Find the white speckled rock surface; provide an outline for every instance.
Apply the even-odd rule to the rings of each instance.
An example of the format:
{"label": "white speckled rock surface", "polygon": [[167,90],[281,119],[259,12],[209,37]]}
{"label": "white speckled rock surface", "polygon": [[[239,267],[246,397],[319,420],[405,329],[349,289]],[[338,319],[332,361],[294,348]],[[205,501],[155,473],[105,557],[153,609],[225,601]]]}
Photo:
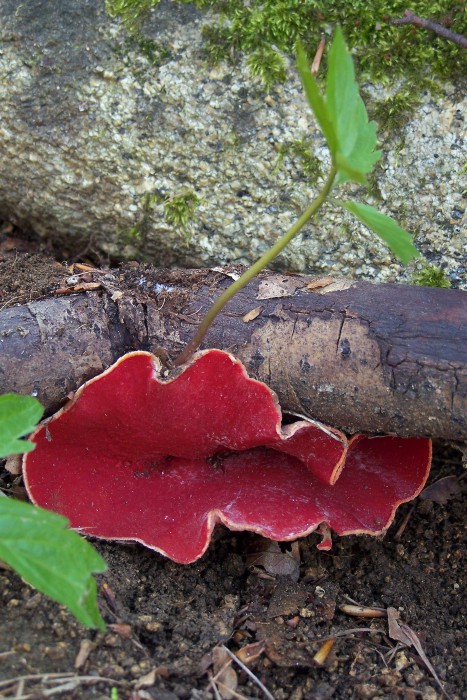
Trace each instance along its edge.
{"label": "white speckled rock surface", "polygon": [[[146,23],[144,32],[171,52],[160,66],[153,65],[141,54],[124,46],[126,31],[106,16],[101,3],[79,0],[49,3],[44,0],[28,0],[19,6],[11,0],[0,0],[0,214],[55,240],[72,253],[82,249],[90,240],[92,249],[120,258],[141,257],[158,265],[209,266],[230,262],[252,263],[297,217],[316,192],[301,170],[299,161],[286,156],[279,167],[279,149],[285,144],[306,138],[314,142],[316,155],[327,162],[327,150],[305,102],[293,63],[289,64],[289,81],[266,94],[244,65],[208,67],[202,57],[201,27],[208,17],[188,5],[162,2]],[[361,199],[379,207],[415,234],[416,244],[429,261],[444,268],[454,286],[467,287],[466,178],[465,118],[467,113],[466,85],[443,85],[443,98],[427,96],[418,112],[402,131],[387,138],[377,181],[382,201],[362,191]],[[384,281],[406,280],[408,272],[392,260],[385,247],[347,214],[328,205],[276,263],[282,269],[311,272],[331,272]],[[183,232],[168,224],[164,215],[164,198],[194,191],[202,200],[188,226],[189,244]]]}

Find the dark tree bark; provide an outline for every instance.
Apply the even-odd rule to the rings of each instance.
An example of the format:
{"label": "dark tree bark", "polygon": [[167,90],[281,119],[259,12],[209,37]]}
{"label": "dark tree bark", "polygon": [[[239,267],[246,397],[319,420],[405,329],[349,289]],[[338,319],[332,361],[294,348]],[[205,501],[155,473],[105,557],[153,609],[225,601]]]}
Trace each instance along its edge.
{"label": "dark tree bark", "polygon": [[[461,291],[308,277],[264,272],[229,303],[206,337],[203,347],[217,347],[230,351],[245,364],[250,375],[265,382],[277,392],[284,411],[308,415],[349,432],[392,433],[400,435],[423,435],[467,442],[467,295]],[[192,336],[197,323],[214,298],[230,283],[229,274],[203,270],[167,271],[138,266],[96,276],[102,283],[101,290],[62,297],[56,296],[3,310],[0,314],[0,393],[11,391],[37,395],[49,412],[56,409],[81,383],[102,371],[126,351],[143,348],[174,360]]]}

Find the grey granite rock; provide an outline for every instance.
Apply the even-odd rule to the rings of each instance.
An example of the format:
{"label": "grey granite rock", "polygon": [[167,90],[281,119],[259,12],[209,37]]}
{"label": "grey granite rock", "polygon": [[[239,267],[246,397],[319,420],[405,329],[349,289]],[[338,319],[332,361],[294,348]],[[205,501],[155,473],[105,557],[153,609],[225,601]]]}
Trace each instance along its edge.
{"label": "grey granite rock", "polygon": [[[288,65],[289,81],[266,94],[244,65],[210,67],[203,61],[201,27],[210,17],[190,6],[164,1],[152,12],[142,30],[152,40],[160,61],[150,60],[120,25],[105,14],[104,3],[97,0],[25,1],[0,0],[0,213],[58,243],[72,255],[87,247],[117,257],[147,259],[158,265],[209,266],[232,262],[251,263],[292,224],[317,190],[303,174],[298,160],[289,155],[279,158],[282,146],[307,138],[326,166],[328,157],[324,142],[306,105],[293,64]],[[465,126],[466,105],[465,86],[445,86],[443,98],[426,97],[415,119],[387,141],[378,184],[381,200],[359,193],[414,232],[416,243],[428,260],[444,267],[456,286],[467,286],[466,229]],[[409,274],[398,265],[379,242],[345,213],[328,206],[276,262],[281,269],[331,272],[387,281],[402,280]],[[166,201],[188,192],[196,194],[200,200],[185,230],[167,221]]]}

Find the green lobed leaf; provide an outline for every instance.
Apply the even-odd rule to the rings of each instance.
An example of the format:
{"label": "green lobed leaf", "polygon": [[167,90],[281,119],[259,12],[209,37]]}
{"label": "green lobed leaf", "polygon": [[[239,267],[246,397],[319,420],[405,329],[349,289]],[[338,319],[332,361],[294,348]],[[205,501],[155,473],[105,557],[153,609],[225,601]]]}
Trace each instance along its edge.
{"label": "green lobed leaf", "polygon": [[336,161],[335,161],[338,171],[335,182],[336,185],[349,180],[357,182],[364,185],[367,184],[366,179],[362,173],[351,166],[348,160],[339,152],[336,157]]}
{"label": "green lobed leaf", "polygon": [[366,180],[365,175],[372,171],[375,164],[381,156],[381,150],[374,150],[377,140],[375,122],[369,122],[363,101],[359,98],[356,108],[355,117],[358,131],[356,140],[353,146],[352,151],[347,157],[343,156],[339,153],[337,159],[339,170],[337,182],[342,182],[348,180],[354,180],[362,184],[366,184]]}
{"label": "green lobed leaf", "polygon": [[67,529],[68,523],[67,519],[61,516],[23,502],[4,497],[0,501],[0,558],[7,563],[23,577],[25,581],[56,601],[67,606],[79,621],[88,627],[104,629],[105,625],[98,610],[96,596],[96,583],[91,574],[103,572],[106,568],[105,562],[89,543],[73,531]]}
{"label": "green lobed leaf", "polygon": [[351,152],[348,158],[353,167],[358,170],[363,174],[367,174],[372,171],[375,164],[381,157],[381,150],[375,150],[377,142],[376,122],[368,122],[368,115],[363,101],[359,96],[356,106],[355,117],[357,128],[357,137]]}
{"label": "green lobed leaf", "polygon": [[339,203],[353,214],[365,225],[383,239],[394,254],[397,257],[405,264],[415,257],[421,255],[413,244],[411,235],[397,224],[395,220],[390,217],[383,214],[374,208],[368,205],[360,203],[347,201]]}
{"label": "green lobed leaf", "polygon": [[337,139],[334,128],[330,118],[326,104],[320,92],[318,85],[311,72],[308,63],[308,59],[302,45],[299,41],[297,44],[297,65],[307,100],[326,139],[328,147],[334,160],[338,150]]}
{"label": "green lobed leaf", "polygon": [[334,128],[337,138],[339,152],[336,161],[340,170],[337,181],[354,180],[361,183],[365,183],[365,175],[370,172],[381,155],[380,151],[375,150],[377,142],[376,129],[376,124],[369,121],[367,112],[359,91],[355,76],[353,61],[345,43],[342,31],[338,26],[330,51],[326,90],[326,101],[328,113]]}
{"label": "green lobed leaf", "polygon": [[358,135],[358,126],[356,122],[356,114],[359,95],[352,58],[346,47],[341,28],[337,26],[329,54],[326,88],[326,102],[329,115],[337,135],[339,150],[342,155],[347,157],[351,154]]}
{"label": "green lobed leaf", "polygon": [[11,394],[5,394],[0,397],[0,458],[13,454],[18,454],[31,451],[34,447],[32,443],[25,440],[19,440],[18,438],[32,431],[43,414],[43,408],[39,402],[34,397]]}
{"label": "green lobed leaf", "polygon": [[299,42],[297,48],[297,65],[308,102],[326,139],[334,163],[338,168],[336,183],[352,180],[363,184],[367,183],[365,177],[373,169],[374,165],[381,156],[381,152],[377,150],[376,122],[369,122],[367,111],[359,93],[352,58],[346,46],[341,29],[337,27],[329,55],[325,98],[321,94],[318,85],[310,71],[306,54]]}

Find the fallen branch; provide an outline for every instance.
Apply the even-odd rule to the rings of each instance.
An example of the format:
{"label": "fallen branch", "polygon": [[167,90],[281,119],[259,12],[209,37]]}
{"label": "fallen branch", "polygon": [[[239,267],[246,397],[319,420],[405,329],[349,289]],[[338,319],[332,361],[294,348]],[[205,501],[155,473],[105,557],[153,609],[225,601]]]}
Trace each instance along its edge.
{"label": "fallen branch", "polygon": [[[251,376],[266,382],[278,395],[285,412],[311,416],[346,431],[436,437],[467,442],[467,308],[465,291],[339,280],[331,277],[318,278],[265,272],[250,283],[227,306],[212,326],[202,346],[229,350],[243,362]],[[183,349],[210,303],[229,284],[232,271],[190,270],[162,270],[132,265],[111,273],[96,272],[93,279],[101,283],[101,289],[68,296],[55,296],[0,311],[0,393],[11,391],[36,395],[49,413],[59,407],[70,392],[109,366],[126,351],[137,349],[152,350],[168,363]]]}
{"label": "fallen branch", "polygon": [[390,23],[394,25],[403,25],[408,24],[429,30],[446,39],[455,43],[463,48],[467,48],[467,38],[460,34],[456,33],[439,23],[421,18],[413,13],[409,10],[406,10],[402,18],[391,19]]}

